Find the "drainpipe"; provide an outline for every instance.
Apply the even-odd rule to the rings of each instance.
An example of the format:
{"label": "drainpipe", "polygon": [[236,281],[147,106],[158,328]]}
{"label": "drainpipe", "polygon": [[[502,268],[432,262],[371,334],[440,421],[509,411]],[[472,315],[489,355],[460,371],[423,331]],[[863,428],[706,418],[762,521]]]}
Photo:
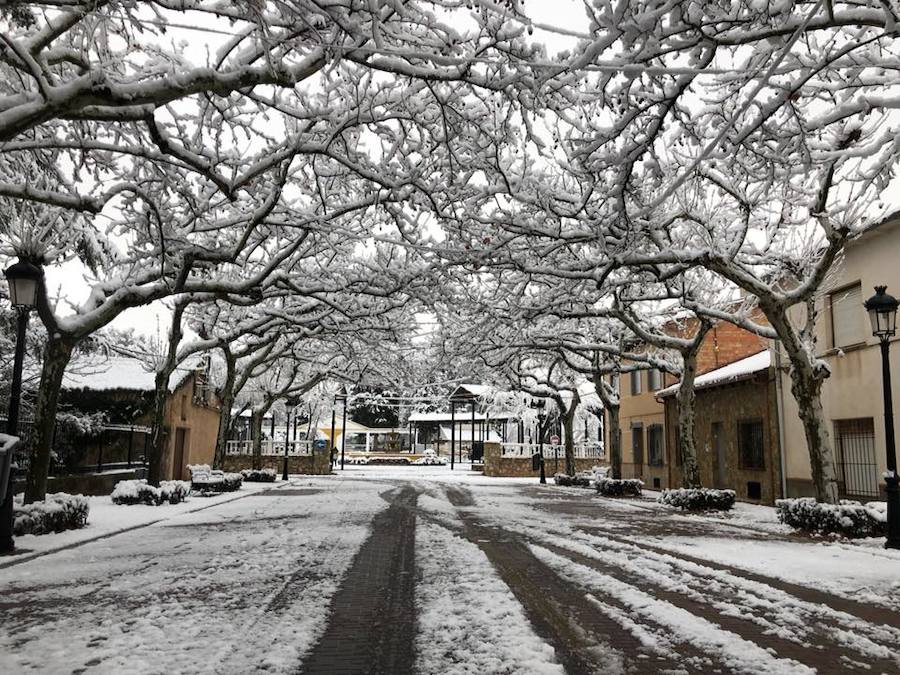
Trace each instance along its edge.
{"label": "drainpipe", "polygon": [[784,409],[784,388],[782,378],[782,370],[780,342],[774,339],[773,346],[775,357],[775,367],[776,401],[777,405],[776,416],[776,422],[778,429],[779,456],[780,460],[782,498],[787,498],[787,484],[785,450]]}

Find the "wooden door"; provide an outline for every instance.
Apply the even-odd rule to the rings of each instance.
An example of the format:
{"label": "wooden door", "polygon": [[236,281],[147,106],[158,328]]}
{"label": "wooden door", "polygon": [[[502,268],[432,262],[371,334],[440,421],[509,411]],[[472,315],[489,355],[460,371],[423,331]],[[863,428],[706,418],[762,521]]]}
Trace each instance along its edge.
{"label": "wooden door", "polygon": [[184,457],[188,431],[187,428],[177,427],[175,437],[174,457],[173,466],[173,479],[184,479],[185,465]]}
{"label": "wooden door", "polygon": [[631,428],[632,440],[632,451],[635,476],[639,477],[643,475],[644,453],[644,447],[643,424],[633,424]]}
{"label": "wooden door", "polygon": [[720,422],[714,422],[711,426],[711,436],[714,464],[715,462],[715,486],[720,489],[726,488],[727,474],[727,461],[726,457],[723,424]]}

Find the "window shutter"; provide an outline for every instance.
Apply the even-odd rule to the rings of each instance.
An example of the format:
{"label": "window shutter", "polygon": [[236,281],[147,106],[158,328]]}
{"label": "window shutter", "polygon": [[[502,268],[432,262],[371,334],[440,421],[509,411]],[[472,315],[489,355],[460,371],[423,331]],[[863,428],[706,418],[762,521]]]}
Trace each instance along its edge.
{"label": "window shutter", "polygon": [[831,294],[830,299],[833,334],[833,347],[838,348],[863,343],[866,338],[866,325],[860,284]]}

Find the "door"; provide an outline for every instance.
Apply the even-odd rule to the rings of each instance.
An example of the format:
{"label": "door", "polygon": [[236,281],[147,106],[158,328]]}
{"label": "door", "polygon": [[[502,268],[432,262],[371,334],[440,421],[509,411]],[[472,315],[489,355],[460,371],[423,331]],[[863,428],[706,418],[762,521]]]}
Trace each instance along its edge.
{"label": "door", "polygon": [[644,451],[643,424],[633,424],[631,428],[632,442],[632,454],[634,465],[635,477],[643,476]]}
{"label": "door", "polygon": [[173,466],[173,478],[179,480],[184,479],[184,459],[188,430],[185,428],[177,427],[175,437],[174,457]]}
{"label": "door", "polygon": [[720,489],[726,488],[726,480],[727,463],[725,451],[725,447],[723,425],[721,422],[713,422],[711,428],[711,437],[714,463],[715,465],[715,486]]}

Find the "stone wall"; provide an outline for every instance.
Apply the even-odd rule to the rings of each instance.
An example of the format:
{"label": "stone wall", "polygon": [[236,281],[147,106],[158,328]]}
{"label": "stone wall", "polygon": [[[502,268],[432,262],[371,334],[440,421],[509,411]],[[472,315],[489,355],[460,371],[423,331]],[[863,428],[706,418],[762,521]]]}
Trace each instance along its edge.
{"label": "stone wall", "polygon": [[[695,437],[702,484],[706,487],[735,489],[739,500],[773,505],[775,499],[781,498],[781,465],[778,444],[778,425],[776,413],[774,375],[764,371],[753,379],[696,391]],[[751,419],[762,419],[763,428],[765,467],[761,469],[747,469],[740,466],[738,443],[738,422]],[[666,397],[666,458],[672,487],[680,487],[682,478],[682,469],[676,460],[676,446],[675,435],[677,415],[674,396]],[[721,423],[725,462],[723,472],[718,471],[712,431],[713,423]],[[749,499],[748,492],[750,482],[758,483],[761,491],[761,499]]]}
{"label": "stone wall", "polygon": [[[532,461],[530,457],[500,457],[500,443],[485,443],[484,470],[484,476],[503,477],[539,477],[539,471],[532,470]],[[591,458],[575,458],[576,471],[584,471],[589,470],[598,464],[598,460]],[[545,454],[545,473],[549,480],[556,471],[557,461],[554,456]],[[558,461],[558,472],[565,473],[565,462],[564,457],[561,452]]]}
{"label": "stone wall", "polygon": [[[331,473],[331,465],[328,450],[316,451],[315,456],[288,456],[288,468],[289,474],[317,475],[327,475]],[[250,469],[253,465],[253,455],[229,455],[225,457],[223,469],[228,472],[238,472],[243,469]],[[282,472],[284,460],[283,456],[266,455],[261,458],[261,467],[274,469],[280,476]]]}

